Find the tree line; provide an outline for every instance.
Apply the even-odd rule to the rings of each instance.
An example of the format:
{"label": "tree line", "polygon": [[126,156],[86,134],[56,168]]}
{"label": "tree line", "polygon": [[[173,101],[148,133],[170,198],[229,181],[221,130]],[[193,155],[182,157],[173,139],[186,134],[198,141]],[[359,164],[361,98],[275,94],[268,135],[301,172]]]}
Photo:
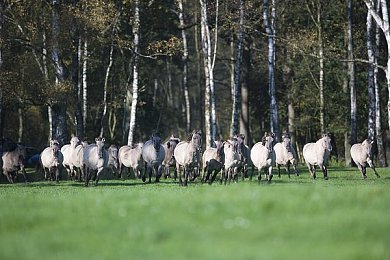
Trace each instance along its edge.
{"label": "tree line", "polygon": [[148,139],[153,132],[159,132],[163,138],[173,135],[183,137],[193,129],[202,129],[206,146],[211,146],[216,139],[226,139],[238,132],[244,134],[246,143],[250,146],[261,139],[264,132],[273,131],[278,139],[284,132],[289,132],[299,153],[305,143],[315,140],[324,132],[330,132],[337,146],[337,157],[350,163],[349,149],[351,145],[368,137],[376,141],[376,149],[380,166],[386,165],[385,155],[389,125],[390,42],[387,0],[336,1],[314,0],[281,1],[275,0],[252,1],[248,0],[166,0],[45,0],[39,1],[5,0],[0,2],[0,135],[42,149],[53,137],[63,144],[69,141],[71,134],[90,140],[103,135],[109,143],[130,144]]}

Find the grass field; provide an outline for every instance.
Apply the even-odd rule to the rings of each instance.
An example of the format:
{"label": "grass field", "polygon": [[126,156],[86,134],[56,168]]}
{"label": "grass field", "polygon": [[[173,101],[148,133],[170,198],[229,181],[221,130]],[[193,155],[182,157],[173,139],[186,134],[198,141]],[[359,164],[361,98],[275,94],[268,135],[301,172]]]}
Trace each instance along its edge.
{"label": "grass field", "polygon": [[102,180],[98,186],[84,187],[81,182],[63,181],[59,184],[43,182],[19,183],[12,185],[0,184],[0,259],[317,259],[390,259],[390,169],[377,169],[382,178],[378,179],[368,169],[368,179],[363,181],[355,168],[331,168],[329,172],[330,179],[326,182],[321,177],[314,181],[308,177],[307,169],[301,168],[301,176],[289,178],[284,174],[281,178],[275,177],[271,184],[245,181],[225,186],[218,183],[211,186],[192,182],[188,187],[181,187],[169,179],[159,183],[145,184],[137,180]]}

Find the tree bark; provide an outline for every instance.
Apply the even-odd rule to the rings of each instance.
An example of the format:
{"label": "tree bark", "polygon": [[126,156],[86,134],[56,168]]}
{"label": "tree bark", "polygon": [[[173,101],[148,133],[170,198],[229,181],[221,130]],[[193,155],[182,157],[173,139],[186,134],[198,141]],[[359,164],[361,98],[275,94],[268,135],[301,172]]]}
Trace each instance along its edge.
{"label": "tree bark", "polygon": [[242,39],[244,39],[243,44],[242,66],[241,73],[242,73],[241,78],[241,105],[240,128],[240,133],[245,134],[245,140],[246,144],[252,147],[253,141],[251,134],[250,127],[250,122],[249,99],[249,81],[251,65],[251,40],[249,34]]}
{"label": "tree bark", "polygon": [[240,0],[240,8],[239,6],[240,15],[239,26],[237,38],[237,46],[234,65],[234,74],[233,97],[233,101],[230,135],[233,136],[239,132],[239,120],[241,100],[240,93],[241,95],[241,64],[242,60],[243,38],[244,12],[244,1]]}
{"label": "tree bark", "polygon": [[385,72],[386,76],[388,92],[388,101],[387,105],[388,119],[388,126],[390,130],[390,32],[389,19],[387,5],[387,1],[385,0],[381,0],[381,3],[382,19],[376,11],[372,1],[368,0],[364,0],[368,9],[368,12],[371,13],[372,17],[375,19],[376,23],[381,29],[384,34],[386,40],[387,46],[387,63]]}
{"label": "tree bark", "polygon": [[[0,89],[0,138],[3,138],[4,123],[4,119],[3,102],[3,92],[1,87]],[[4,14],[3,16],[4,6],[4,1],[0,1],[0,38],[2,38],[3,34]],[[2,70],[3,62],[3,52],[2,45],[0,45],[0,71]]]}
{"label": "tree bark", "polygon": [[369,63],[368,68],[368,96],[369,100],[368,115],[368,130],[367,137],[371,140],[375,140],[375,122],[376,102],[375,97],[374,74],[374,64],[375,60],[372,39],[372,16],[371,12],[367,12],[367,51]]}
{"label": "tree bark", "polygon": [[71,30],[71,36],[72,40],[73,50],[78,50],[72,52],[72,72],[73,94],[73,99],[75,118],[75,124],[76,136],[83,136],[83,122],[79,92],[80,87],[79,76],[79,69],[80,51],[79,53],[80,48],[79,43],[80,45],[80,36],[76,27],[76,22],[74,19]]}
{"label": "tree bark", "polygon": [[207,8],[206,2],[204,0],[200,0],[201,10],[201,28],[202,48],[204,56],[204,64],[206,84],[205,85],[205,117],[206,139],[206,147],[214,146],[214,141],[216,137],[216,123],[215,100],[214,80],[213,71],[213,65],[211,51],[211,45],[210,32],[208,27]]}
{"label": "tree bark", "polygon": [[276,138],[277,142],[279,140],[280,132],[278,118],[278,110],[276,98],[275,79],[275,55],[276,57],[275,48],[275,32],[276,28],[275,27],[276,6],[275,0],[272,0],[271,15],[271,19],[269,16],[269,0],[263,0],[263,17],[265,30],[268,38],[268,83],[270,99],[270,128],[271,132],[275,133]]}
{"label": "tree bark", "polygon": [[347,5],[348,13],[348,31],[347,29],[348,47],[347,53],[348,59],[348,82],[350,94],[350,136],[349,143],[345,141],[345,154],[346,166],[350,166],[353,162],[352,163],[350,152],[350,148],[353,144],[357,143],[357,101],[356,97],[355,74],[355,69],[354,54],[353,49],[354,49],[352,29],[353,17],[353,11],[352,0],[348,0],[348,7]]}
{"label": "tree bark", "polygon": [[86,35],[85,34],[84,41],[83,51],[82,66],[82,109],[83,127],[83,131],[84,135],[86,133],[87,117],[88,96],[87,79],[87,75],[88,55],[88,39]]}
{"label": "tree bark", "polygon": [[181,30],[183,45],[183,49],[182,62],[183,70],[182,81],[185,101],[186,121],[186,131],[190,133],[191,127],[191,112],[190,107],[191,109],[190,103],[188,85],[188,48],[186,30],[185,32],[184,11],[183,0],[179,0],[178,2],[179,6],[179,18]]}
{"label": "tree bark", "polygon": [[129,128],[127,145],[132,146],[134,142],[134,132],[136,121],[136,117],[138,97],[138,62],[139,58],[138,54],[139,42],[140,35],[139,34],[140,23],[139,6],[139,0],[135,0],[134,18],[133,31],[134,60],[133,69],[133,76],[132,89],[133,91],[132,96],[132,100],[130,116],[130,121]]}
{"label": "tree bark", "polygon": [[[109,62],[106,69],[105,79],[104,83],[103,96],[103,109],[101,121],[100,137],[103,137],[104,133],[104,125],[106,121],[107,109],[107,103],[108,87],[108,83],[110,75],[110,72],[113,64],[113,60],[114,44],[112,39],[111,43],[109,55]],[[113,35],[110,36],[113,37]]]}
{"label": "tree bark", "polygon": [[[376,129],[375,129],[377,149],[378,155],[378,162],[380,167],[386,167],[387,165],[383,142],[381,123],[381,119],[380,98],[380,88],[378,80],[378,69],[376,65],[374,68],[374,75],[375,97],[376,106],[375,119],[375,123]],[[377,64],[379,59],[380,34],[380,29],[379,25],[376,25],[375,32],[375,40],[374,63]],[[377,1],[376,9],[377,13],[380,13],[381,5],[381,1]]]}
{"label": "tree bark", "polygon": [[[51,135],[52,139],[56,139],[62,144],[66,143],[67,139],[66,122],[66,104],[63,98],[57,95],[54,102],[51,106],[49,114],[52,118],[50,118],[52,127],[51,130]],[[59,41],[58,36],[59,38],[59,13],[60,3],[56,0],[52,0],[52,29],[53,33],[52,37],[53,45],[53,60],[55,68],[55,81],[56,87],[60,87],[64,80],[64,70],[60,60]]]}

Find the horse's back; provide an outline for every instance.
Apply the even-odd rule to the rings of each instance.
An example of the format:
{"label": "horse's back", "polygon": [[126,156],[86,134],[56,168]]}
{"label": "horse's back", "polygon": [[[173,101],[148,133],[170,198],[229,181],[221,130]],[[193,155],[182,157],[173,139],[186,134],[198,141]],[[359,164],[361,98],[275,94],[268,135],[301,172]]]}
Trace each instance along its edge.
{"label": "horse's back", "polygon": [[183,142],[178,143],[175,148],[174,153],[175,158],[177,163],[181,165],[186,165],[184,164],[188,163],[189,158],[188,157],[188,149],[189,143],[185,141],[181,141]]}
{"label": "horse's back", "polygon": [[258,168],[262,166],[266,163],[268,155],[268,151],[266,147],[260,142],[257,142],[252,148],[250,153],[250,157],[252,161],[253,164]]}
{"label": "horse's back", "polygon": [[352,145],[351,150],[350,149],[351,156],[353,160],[356,164],[364,164],[368,157],[367,153],[364,152],[364,148],[363,148],[361,143],[357,143],[357,144]]}

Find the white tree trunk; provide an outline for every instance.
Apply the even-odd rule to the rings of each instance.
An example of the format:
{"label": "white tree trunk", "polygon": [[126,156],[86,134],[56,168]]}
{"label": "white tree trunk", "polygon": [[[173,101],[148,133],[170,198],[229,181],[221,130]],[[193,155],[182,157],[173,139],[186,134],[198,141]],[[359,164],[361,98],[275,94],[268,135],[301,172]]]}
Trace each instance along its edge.
{"label": "white tree trunk", "polygon": [[214,141],[216,137],[216,115],[215,92],[214,86],[213,65],[211,51],[211,45],[210,32],[208,27],[207,10],[207,6],[205,0],[200,0],[201,10],[201,28],[202,48],[204,56],[204,65],[206,82],[205,87],[206,91],[205,96],[205,117],[206,139],[206,147],[214,146]]}
{"label": "white tree trunk", "polygon": [[101,124],[100,137],[103,137],[104,131],[104,125],[107,113],[107,105],[108,85],[108,81],[110,76],[110,72],[113,64],[113,59],[114,45],[112,41],[109,55],[109,63],[106,70],[104,85],[103,96],[103,111],[101,120]]}
{"label": "white tree trunk", "polygon": [[240,0],[240,6],[239,8],[240,12],[239,29],[237,37],[237,46],[235,58],[234,69],[234,74],[233,97],[233,101],[230,135],[233,136],[239,132],[239,124],[240,106],[241,102],[240,98],[241,88],[240,90],[241,82],[241,63],[242,59],[243,41],[243,36],[244,14],[244,1]]}
{"label": "white tree trunk", "polygon": [[179,18],[182,36],[183,46],[183,53],[182,57],[183,67],[183,75],[182,80],[184,95],[185,100],[186,120],[186,128],[187,132],[190,132],[191,128],[191,116],[190,103],[188,85],[188,51],[187,38],[186,33],[184,27],[185,26],[184,19],[184,13],[183,0],[179,0],[178,2],[179,6]]}
{"label": "white tree trunk", "polygon": [[375,20],[377,24],[381,29],[384,34],[386,40],[387,46],[387,64],[385,73],[386,73],[387,84],[388,92],[388,102],[387,106],[388,118],[388,126],[390,130],[390,36],[389,19],[387,5],[387,1],[385,0],[381,0],[381,3],[382,19],[376,10],[372,0],[364,0],[369,11]]}
{"label": "white tree trunk", "polygon": [[128,140],[127,145],[132,146],[134,142],[134,132],[136,120],[136,116],[138,97],[138,61],[139,35],[140,20],[139,11],[139,0],[135,0],[134,20],[133,29],[133,40],[134,52],[133,77],[132,89],[133,91],[132,96],[132,100],[130,116],[130,122],[129,127]]}
{"label": "white tree trunk", "polygon": [[374,51],[372,41],[372,34],[371,32],[373,27],[372,24],[372,16],[371,12],[367,12],[367,40],[366,38],[367,44],[367,51],[369,63],[368,70],[368,96],[369,100],[368,115],[368,129],[367,137],[373,141],[375,137],[375,109],[376,111],[375,104],[376,106],[375,97],[374,74],[374,61],[375,63]]}
{"label": "white tree trunk", "polygon": [[87,80],[87,73],[88,53],[88,39],[89,38],[85,37],[84,42],[83,52],[82,67],[82,104],[83,124],[83,128],[84,126],[83,132],[86,133],[87,113],[88,98],[87,93],[88,95]]}
{"label": "white tree trunk", "polygon": [[268,80],[270,100],[270,124],[271,132],[275,133],[277,141],[280,135],[278,117],[278,109],[276,100],[275,77],[275,56],[276,58],[275,49],[275,18],[276,12],[275,1],[273,0],[272,3],[271,16],[271,20],[269,17],[269,0],[263,0],[263,14],[264,26],[267,34],[268,40]]}

